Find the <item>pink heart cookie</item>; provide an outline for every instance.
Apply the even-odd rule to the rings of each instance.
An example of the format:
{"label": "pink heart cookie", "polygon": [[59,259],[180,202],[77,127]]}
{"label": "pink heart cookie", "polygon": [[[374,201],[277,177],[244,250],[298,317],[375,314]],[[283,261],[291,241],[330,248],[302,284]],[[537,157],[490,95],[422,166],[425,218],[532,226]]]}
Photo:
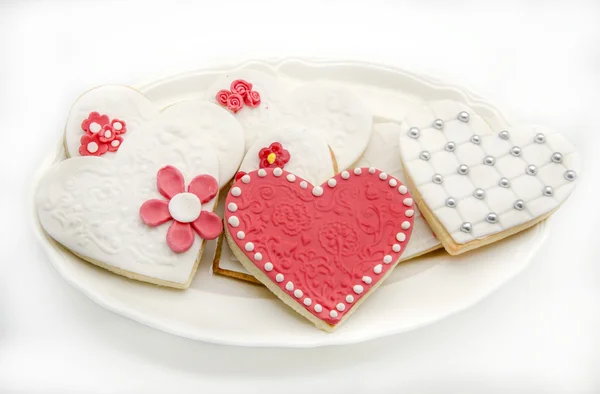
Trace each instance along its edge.
{"label": "pink heart cookie", "polygon": [[384,280],[399,260],[412,233],[414,214],[413,200],[407,188],[397,179],[374,168],[357,168],[352,171],[343,171],[320,186],[314,186],[297,176],[279,168],[258,170],[245,175],[233,185],[226,199],[225,222],[228,243],[245,268],[287,304],[321,329],[331,331],[348,317],[355,308]]}

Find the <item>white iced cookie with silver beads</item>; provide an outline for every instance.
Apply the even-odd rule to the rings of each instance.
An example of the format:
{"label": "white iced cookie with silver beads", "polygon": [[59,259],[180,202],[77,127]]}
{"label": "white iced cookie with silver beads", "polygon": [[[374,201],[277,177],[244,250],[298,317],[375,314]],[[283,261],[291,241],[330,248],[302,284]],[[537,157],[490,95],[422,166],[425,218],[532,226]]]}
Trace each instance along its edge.
{"label": "white iced cookie with silver beads", "polygon": [[445,100],[428,102],[408,113],[399,136],[401,159],[412,191],[424,216],[446,249],[452,254],[459,254],[495,241],[525,229],[548,217],[568,196],[575,186],[580,168],[579,156],[575,149],[566,139],[556,132],[545,128],[533,126],[517,126],[494,131],[485,120],[466,105],[453,101]]}

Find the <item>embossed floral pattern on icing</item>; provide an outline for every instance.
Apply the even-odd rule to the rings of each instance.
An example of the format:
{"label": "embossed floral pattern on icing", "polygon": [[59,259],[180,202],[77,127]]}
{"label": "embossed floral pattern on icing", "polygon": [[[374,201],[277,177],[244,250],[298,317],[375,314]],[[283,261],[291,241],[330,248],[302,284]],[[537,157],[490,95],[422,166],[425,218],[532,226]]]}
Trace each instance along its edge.
{"label": "embossed floral pattern on icing", "polygon": [[281,203],[275,207],[272,217],[273,222],[275,225],[280,227],[283,232],[289,235],[296,235],[307,229],[311,223],[311,218],[308,213],[306,206],[302,204]]}
{"label": "embossed floral pattern on icing", "polygon": [[140,216],[145,224],[154,227],[173,220],[167,232],[166,241],[171,250],[177,253],[186,252],[193,244],[194,240],[193,229],[202,239],[214,239],[222,232],[222,224],[220,218],[211,211],[201,210],[201,204],[209,202],[216,196],[219,188],[217,180],[213,177],[208,175],[199,175],[191,181],[186,194],[183,176],[179,170],[172,166],[166,166],[158,171],[157,178],[157,186],[159,191],[167,200],[152,199],[144,202],[140,208]]}
{"label": "embossed floral pattern on icing", "polygon": [[324,249],[333,254],[339,254],[343,256],[351,255],[352,253],[356,252],[358,245],[358,236],[355,230],[350,227],[347,223],[341,222],[334,222],[321,227],[319,234],[319,240]]}
{"label": "embossed floral pattern on icing", "polygon": [[[234,209],[225,209],[225,221],[230,239],[250,261],[243,264],[253,264],[266,276],[258,279],[271,281],[309,313],[331,325],[336,325],[391,269],[401,256],[411,235],[414,221],[413,208],[403,202],[412,196],[398,180],[375,169],[364,168],[345,175],[338,174],[320,186],[314,186],[298,176],[276,167],[249,172],[233,186],[227,197],[226,206],[234,205]],[[390,187],[389,182],[393,178],[395,187]],[[245,235],[241,238],[236,236],[241,232]]]}

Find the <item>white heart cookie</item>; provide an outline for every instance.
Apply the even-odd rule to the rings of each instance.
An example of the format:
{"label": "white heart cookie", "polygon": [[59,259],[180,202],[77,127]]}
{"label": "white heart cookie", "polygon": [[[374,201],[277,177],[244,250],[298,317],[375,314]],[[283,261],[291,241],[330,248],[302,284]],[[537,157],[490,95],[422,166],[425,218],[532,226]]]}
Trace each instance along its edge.
{"label": "white heart cookie", "polygon": [[284,122],[288,122],[306,125],[310,129],[319,132],[327,142],[333,151],[340,169],[347,169],[353,167],[362,155],[368,145],[372,130],[372,115],[365,104],[357,94],[347,88],[330,83],[322,82],[310,82],[293,91],[285,102],[286,106],[283,110]]}
{"label": "white heart cookie", "polygon": [[[401,182],[406,183],[406,178],[403,171],[402,162],[398,154],[398,142],[400,133],[402,129],[400,125],[396,123],[391,122],[387,123],[377,123],[373,125],[373,132],[368,146],[358,164],[359,167],[374,167],[380,169],[393,177],[398,178]],[[434,234],[432,230],[420,213],[416,205],[411,201],[406,202],[414,207],[414,225],[411,240],[407,245],[400,261],[408,260],[430,252],[441,247],[441,244]]]}
{"label": "white heart cookie", "polygon": [[448,252],[452,254],[459,254],[506,237],[531,226],[548,217],[568,196],[575,186],[580,167],[579,156],[574,147],[560,134],[542,127],[520,126],[494,131],[485,120],[469,107],[460,103],[446,100],[427,102],[407,115],[400,134],[400,151],[408,181],[423,214]]}
{"label": "white heart cookie", "polygon": [[222,188],[235,174],[244,154],[244,132],[240,125],[231,114],[216,105],[212,105],[203,100],[186,101],[174,104],[159,112],[145,96],[130,87],[114,85],[95,88],[79,97],[70,110],[65,131],[65,145],[69,157],[86,156],[98,156],[112,160],[124,141],[143,127],[144,123],[160,117],[162,121],[178,127],[192,127],[206,139],[212,142],[220,161],[219,183]]}
{"label": "white heart cookie", "polygon": [[[235,90],[232,82],[244,80],[251,89],[259,94],[261,99],[260,104],[254,107],[244,105],[240,108],[235,107],[231,110],[244,129],[247,151],[260,136],[280,133],[277,129],[287,124],[304,126],[322,136],[334,152],[339,168],[344,169],[352,167],[362,155],[368,143],[372,129],[372,114],[360,97],[352,91],[340,85],[320,81],[307,83],[291,91],[275,76],[251,70],[242,70],[229,73],[221,78],[206,91],[206,98],[213,102],[219,102],[219,92]],[[222,106],[227,107],[225,103],[221,101]]]}
{"label": "white heart cookie", "polygon": [[[221,227],[221,221],[213,213],[219,182],[219,156],[205,134],[219,135],[226,123],[239,132],[239,125],[226,111],[210,103],[203,102],[186,108],[202,113],[203,125],[187,124],[181,119],[195,119],[195,116],[183,116],[179,109],[165,112],[144,123],[137,132],[127,137],[112,161],[101,157],[79,157],[68,159],[56,165],[43,177],[36,194],[37,211],[42,226],[50,236],[81,257],[95,264],[127,277],[176,288],[188,288],[201,254],[203,239],[197,234],[204,234],[206,239],[215,238],[215,226]],[[212,227],[209,231],[201,226],[208,223]]]}

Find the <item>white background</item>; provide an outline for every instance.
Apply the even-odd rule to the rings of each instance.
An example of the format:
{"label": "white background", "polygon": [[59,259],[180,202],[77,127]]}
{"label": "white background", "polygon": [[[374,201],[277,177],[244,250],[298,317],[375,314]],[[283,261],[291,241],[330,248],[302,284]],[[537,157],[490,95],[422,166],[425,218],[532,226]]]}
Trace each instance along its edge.
{"label": "white background", "polygon": [[[511,1],[407,2],[299,1],[219,0],[190,4],[177,2],[21,1],[0,0],[0,212],[0,392],[46,393],[259,393],[518,392],[600,392],[600,253],[598,229],[600,190],[600,4],[596,1]],[[225,347],[195,342],[158,332],[102,309],[66,283],[52,267],[34,240],[26,218],[31,210],[23,202],[34,170],[59,137],[70,105],[80,93],[96,85],[114,83],[138,85],[179,72],[252,58],[291,55],[367,60],[427,73],[474,89],[525,121],[543,123],[563,131],[579,149],[585,162],[578,189],[553,219],[550,238],[527,270],[477,306],[431,326],[416,331],[352,346],[311,349],[260,349]]]}

